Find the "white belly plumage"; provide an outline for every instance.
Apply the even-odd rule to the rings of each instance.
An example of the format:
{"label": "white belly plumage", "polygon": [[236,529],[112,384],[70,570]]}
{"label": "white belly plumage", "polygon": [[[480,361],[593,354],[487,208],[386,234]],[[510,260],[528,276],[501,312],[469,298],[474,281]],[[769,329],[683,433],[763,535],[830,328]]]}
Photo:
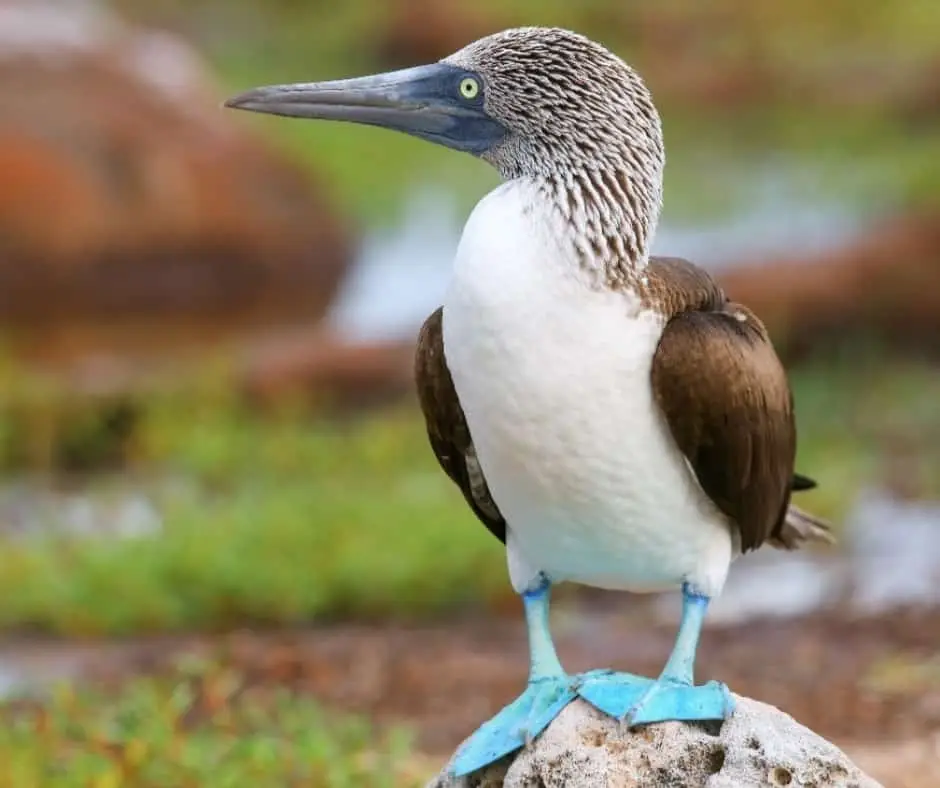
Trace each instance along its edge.
{"label": "white belly plumage", "polygon": [[623,294],[590,287],[574,259],[559,259],[566,246],[522,183],[503,185],[478,204],[464,231],[444,307],[444,352],[490,489],[509,526],[510,569],[514,586],[521,591],[540,570],[556,582],[568,580],[598,587],[639,591],[665,590],[688,580],[702,593],[716,595],[723,586],[732,554],[732,537],[726,522],[702,491],[656,410],[648,373],[664,321]]}

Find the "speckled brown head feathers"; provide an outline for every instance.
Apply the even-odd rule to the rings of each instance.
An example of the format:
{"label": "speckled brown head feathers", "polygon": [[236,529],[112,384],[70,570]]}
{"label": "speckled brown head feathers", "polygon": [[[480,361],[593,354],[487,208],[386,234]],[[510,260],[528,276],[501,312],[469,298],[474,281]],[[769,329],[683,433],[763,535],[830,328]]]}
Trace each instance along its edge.
{"label": "speckled brown head feathers", "polygon": [[506,142],[485,156],[507,177],[555,175],[560,169],[620,169],[628,162],[636,169],[648,171],[653,180],[663,164],[664,153],[660,120],[649,91],[638,74],[624,61],[598,43],[565,29],[528,27],[508,30],[482,38],[444,60],[478,73],[483,79],[484,103],[487,113],[503,123],[511,132]]}
{"label": "speckled brown head feathers", "polygon": [[578,250],[584,265],[598,269],[611,268],[609,279],[616,280],[620,269],[642,267],[660,215],[665,157],[661,122],[650,93],[637,72],[605,47],[579,34],[564,29],[527,27],[507,30],[478,40],[444,60],[477,73],[482,79],[485,111],[510,130],[504,141],[483,155],[506,179],[532,178],[541,184],[564,219],[576,226],[584,243]]}

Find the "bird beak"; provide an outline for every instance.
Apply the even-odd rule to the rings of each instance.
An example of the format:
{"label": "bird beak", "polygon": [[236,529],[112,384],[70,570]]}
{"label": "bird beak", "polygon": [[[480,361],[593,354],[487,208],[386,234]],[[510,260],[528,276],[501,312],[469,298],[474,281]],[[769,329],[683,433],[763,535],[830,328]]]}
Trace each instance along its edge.
{"label": "bird beak", "polygon": [[481,99],[476,101],[463,98],[459,90],[460,81],[469,74],[463,69],[443,62],[352,79],[259,87],[228,99],[225,107],[290,117],[342,121],[382,127],[413,135],[454,149],[479,155],[490,149],[506,135],[506,128],[486,113]]}

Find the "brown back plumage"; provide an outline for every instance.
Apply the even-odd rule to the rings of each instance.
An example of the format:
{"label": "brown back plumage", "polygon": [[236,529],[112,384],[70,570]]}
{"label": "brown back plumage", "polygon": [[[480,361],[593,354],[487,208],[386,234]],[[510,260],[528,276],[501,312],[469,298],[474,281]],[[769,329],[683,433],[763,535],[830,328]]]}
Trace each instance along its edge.
{"label": "brown back plumage", "polygon": [[655,398],[674,438],[707,495],[739,531],[742,551],[754,550],[769,540],[778,547],[794,547],[806,539],[829,540],[827,525],[789,506],[791,490],[815,487],[814,481],[794,474],[796,432],[792,396],[785,372],[763,324],[747,307],[728,300],[721,289],[705,271],[680,258],[653,258],[646,271],[645,299],[667,315],[668,320],[652,363],[651,377]]}

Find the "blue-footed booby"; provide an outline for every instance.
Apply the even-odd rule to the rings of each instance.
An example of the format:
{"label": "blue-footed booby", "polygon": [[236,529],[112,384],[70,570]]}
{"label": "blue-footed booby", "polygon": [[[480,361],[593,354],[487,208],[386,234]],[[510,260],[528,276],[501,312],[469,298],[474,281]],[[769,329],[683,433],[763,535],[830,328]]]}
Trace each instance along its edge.
{"label": "blue-footed booby", "polygon": [[[828,525],[790,505],[791,491],[813,487],[814,481],[794,473],[796,438],[792,396],[784,370],[762,322],[746,307],[730,300],[707,272],[683,259],[649,255],[661,208],[665,158],[661,121],[648,89],[635,70],[602,45],[569,30],[530,27],[507,30],[484,38],[433,64],[359,78],[257,88],[226,101],[229,107],[293,117],[350,121],[393,129],[480,157],[498,170],[503,182],[476,205],[461,235],[445,300],[421,328],[416,353],[417,388],[432,450],[481,522],[505,544],[510,581],[523,600],[530,642],[530,675],[526,691],[468,738],[451,763],[454,774],[468,774],[526,744],[577,696],[633,726],[668,720],[723,720],[733,712],[733,699],[725,683],[692,681],[695,653],[709,601],[721,592],[733,559],[766,543],[791,550],[807,540],[831,540]],[[549,592],[563,581],[638,593],[682,589],[682,617],[673,651],[657,679],[602,669],[569,676],[556,654],[549,628]]]}

